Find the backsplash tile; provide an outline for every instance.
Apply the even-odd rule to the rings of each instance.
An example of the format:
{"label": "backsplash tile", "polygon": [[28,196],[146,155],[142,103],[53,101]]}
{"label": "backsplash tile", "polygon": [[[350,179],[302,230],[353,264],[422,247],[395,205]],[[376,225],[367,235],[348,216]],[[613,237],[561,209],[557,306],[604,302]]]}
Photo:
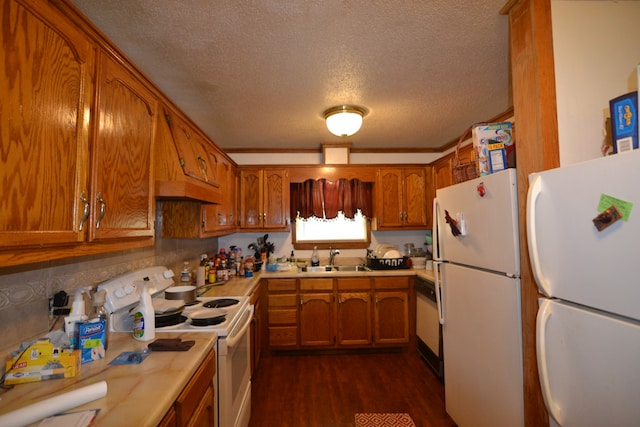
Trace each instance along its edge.
{"label": "backsplash tile", "polygon": [[[201,253],[211,253],[217,249],[219,239],[168,239],[156,238],[156,243],[154,247],[93,256],[71,260],[62,260],[17,267],[0,268],[0,323],[2,327],[2,333],[0,337],[0,348],[15,345],[31,337],[45,334],[49,331],[48,299],[61,289],[68,293],[71,301],[75,289],[82,285],[94,287],[105,281],[128,272],[155,265],[162,265],[173,270],[178,278],[184,261],[189,261],[191,267],[195,269]],[[62,328],[62,320],[55,324],[56,329]]]}

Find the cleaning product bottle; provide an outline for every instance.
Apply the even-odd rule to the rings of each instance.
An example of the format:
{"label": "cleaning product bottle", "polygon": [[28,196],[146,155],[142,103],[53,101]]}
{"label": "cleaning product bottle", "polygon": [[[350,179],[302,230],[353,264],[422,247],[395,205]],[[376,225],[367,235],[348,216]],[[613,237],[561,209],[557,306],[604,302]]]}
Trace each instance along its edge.
{"label": "cleaning product bottle", "polygon": [[72,303],[72,307],[69,316],[65,317],[64,329],[69,339],[72,348],[77,349],[79,344],[78,339],[78,324],[86,321],[88,317],[85,312],[85,308],[84,293],[90,291],[91,287],[80,287],[75,290],[74,299]]}
{"label": "cleaning product bottle", "polygon": [[95,312],[96,320],[104,322],[104,348],[106,351],[108,347],[109,335],[109,318],[107,310],[104,306],[106,301],[106,290],[103,289],[94,294],[93,303],[94,308]]}
{"label": "cleaning product bottle", "polygon": [[133,337],[140,341],[149,341],[155,339],[155,313],[149,291],[147,287],[147,281],[143,281],[141,289],[140,301],[138,305],[134,310],[134,322]]}
{"label": "cleaning product bottle", "polygon": [[318,252],[317,247],[318,246],[314,246],[314,247],[311,258],[311,266],[318,266],[320,265]]}

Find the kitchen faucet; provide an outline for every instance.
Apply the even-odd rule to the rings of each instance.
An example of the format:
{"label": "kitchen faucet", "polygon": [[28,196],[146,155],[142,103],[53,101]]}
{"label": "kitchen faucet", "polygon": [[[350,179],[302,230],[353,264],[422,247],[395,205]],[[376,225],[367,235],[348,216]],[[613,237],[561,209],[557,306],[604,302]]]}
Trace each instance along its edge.
{"label": "kitchen faucet", "polygon": [[334,249],[330,248],[329,251],[329,265],[332,266],[334,265],[334,259],[337,254],[341,254],[340,253],[339,249]]}

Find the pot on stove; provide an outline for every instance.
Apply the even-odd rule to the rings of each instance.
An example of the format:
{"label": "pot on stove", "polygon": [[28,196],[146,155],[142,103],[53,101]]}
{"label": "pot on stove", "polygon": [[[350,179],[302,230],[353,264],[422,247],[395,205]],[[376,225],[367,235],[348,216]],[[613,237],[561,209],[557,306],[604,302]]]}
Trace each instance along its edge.
{"label": "pot on stove", "polygon": [[183,300],[186,306],[192,304],[196,302],[196,287],[189,285],[185,285],[183,286],[172,286],[165,289],[165,298],[169,300]]}

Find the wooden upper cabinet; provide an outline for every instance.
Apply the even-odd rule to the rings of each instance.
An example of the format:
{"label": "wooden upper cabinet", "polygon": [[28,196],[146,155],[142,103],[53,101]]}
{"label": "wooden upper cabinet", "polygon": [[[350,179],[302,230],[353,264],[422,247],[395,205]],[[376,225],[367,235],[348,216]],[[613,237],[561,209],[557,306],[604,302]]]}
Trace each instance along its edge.
{"label": "wooden upper cabinet", "polygon": [[202,204],[202,236],[217,235],[222,231],[233,231],[237,225],[236,203],[237,175],[237,168],[227,159],[221,156],[218,166],[218,179],[222,193],[222,202],[219,204]]}
{"label": "wooden upper cabinet", "polygon": [[0,179],[2,187],[0,206],[0,247],[37,246],[82,242],[87,224],[82,225],[84,206],[82,199],[89,200],[88,181],[89,113],[93,96],[93,72],[95,65],[95,48],[87,37],[54,11],[39,3],[28,8],[17,2],[6,0],[0,12],[3,24],[0,34],[0,60],[2,76],[0,80]]}
{"label": "wooden upper cabinet", "polygon": [[123,67],[110,57],[103,53],[99,65],[97,113],[95,120],[94,150],[92,157],[92,187],[90,240],[152,236],[154,232],[154,200],[152,176],[152,159],[157,103],[155,96],[141,83]]}
{"label": "wooden upper cabinet", "polygon": [[220,157],[215,148],[206,140],[184,119],[178,114],[168,112],[171,132],[180,158],[181,165],[185,174],[215,187],[219,187],[218,170],[218,165]]}
{"label": "wooden upper cabinet", "polygon": [[240,168],[240,187],[239,191],[240,203],[240,227],[244,229],[253,229],[262,230],[277,229],[284,230],[288,229],[289,205],[289,180],[287,170],[283,168],[266,168],[262,169]]}
{"label": "wooden upper cabinet", "polygon": [[378,172],[377,192],[377,216],[379,229],[406,229],[423,228],[429,225],[430,204],[427,198],[427,167],[408,167],[406,168],[380,168]]}

